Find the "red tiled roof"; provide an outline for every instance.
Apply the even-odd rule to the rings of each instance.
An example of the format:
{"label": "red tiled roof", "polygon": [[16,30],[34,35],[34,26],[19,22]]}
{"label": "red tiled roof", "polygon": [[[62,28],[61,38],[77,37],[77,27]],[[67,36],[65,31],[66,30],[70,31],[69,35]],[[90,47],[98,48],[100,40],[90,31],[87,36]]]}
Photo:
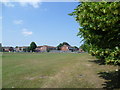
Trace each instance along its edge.
{"label": "red tiled roof", "polygon": [[37,48],[41,48],[43,46],[37,46]]}

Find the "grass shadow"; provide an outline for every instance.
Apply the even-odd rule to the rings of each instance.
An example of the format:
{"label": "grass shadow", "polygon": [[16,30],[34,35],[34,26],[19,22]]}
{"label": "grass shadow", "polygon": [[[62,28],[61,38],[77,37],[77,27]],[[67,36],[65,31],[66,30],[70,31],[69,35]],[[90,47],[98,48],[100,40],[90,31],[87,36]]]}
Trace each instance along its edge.
{"label": "grass shadow", "polygon": [[105,61],[104,60],[100,60],[96,59],[98,60],[89,60],[89,62],[93,62],[100,65],[105,65]]}
{"label": "grass shadow", "polygon": [[[104,72],[100,72],[98,73],[99,77],[104,79],[106,81],[102,84],[103,88],[108,89],[120,89],[120,70],[116,71]],[[96,59],[97,60],[89,60],[89,62],[91,62],[95,63],[99,65],[106,65],[104,60],[100,60]]]}
{"label": "grass shadow", "polygon": [[104,83],[103,85],[102,83],[103,87],[103,88],[107,88],[116,89],[120,89],[120,70],[118,71],[104,72],[97,73],[100,75],[98,76],[106,80]]}

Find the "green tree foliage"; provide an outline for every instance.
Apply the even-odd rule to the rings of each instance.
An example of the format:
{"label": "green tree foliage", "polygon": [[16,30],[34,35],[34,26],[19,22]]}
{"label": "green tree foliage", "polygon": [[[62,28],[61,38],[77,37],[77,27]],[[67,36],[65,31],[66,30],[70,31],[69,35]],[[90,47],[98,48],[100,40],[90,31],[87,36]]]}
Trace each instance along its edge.
{"label": "green tree foliage", "polygon": [[72,48],[78,49],[80,49],[76,46],[75,46]]}
{"label": "green tree foliage", "polygon": [[60,50],[63,45],[61,42],[57,47],[57,50]]}
{"label": "green tree foliage", "polygon": [[31,42],[30,47],[27,49],[29,49],[33,52],[34,52],[37,46],[35,43],[36,42]]}
{"label": "green tree foliage", "polygon": [[27,47],[26,50],[26,52],[30,52],[30,47]]}
{"label": "green tree foliage", "polygon": [[61,44],[71,46],[66,42],[64,42]]}
{"label": "green tree foliage", "polygon": [[85,52],[89,52],[90,45],[89,45],[85,43],[83,44],[79,47],[85,51]]}
{"label": "green tree foliage", "polygon": [[69,14],[75,17],[76,21],[80,24],[81,28],[79,28],[79,31],[78,36],[80,36],[84,38],[85,44],[88,44],[86,45],[90,46],[88,50],[90,53],[98,58],[102,59],[106,61],[106,63],[119,64],[120,64],[120,2],[83,2],[79,4],[73,13]]}
{"label": "green tree foliage", "polygon": [[30,52],[30,48],[28,47],[22,49],[24,50],[22,51],[26,52]]}
{"label": "green tree foliage", "polygon": [[12,47],[9,48],[10,52],[14,52],[14,48]]}
{"label": "green tree foliage", "polygon": [[64,44],[65,45],[71,46],[66,42],[62,42],[64,43],[60,43],[57,47],[58,50],[61,50],[61,48]]}
{"label": "green tree foliage", "polygon": [[18,48],[18,46],[14,47],[17,48]]}

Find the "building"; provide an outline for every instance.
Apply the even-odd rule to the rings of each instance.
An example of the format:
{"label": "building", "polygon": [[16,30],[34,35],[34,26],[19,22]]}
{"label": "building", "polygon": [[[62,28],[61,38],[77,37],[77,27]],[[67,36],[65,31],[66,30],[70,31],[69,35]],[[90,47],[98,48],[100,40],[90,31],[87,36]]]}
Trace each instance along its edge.
{"label": "building", "polygon": [[78,48],[70,46],[71,45],[63,45],[61,48],[62,51],[72,51],[72,52],[80,50]]}
{"label": "building", "polygon": [[71,46],[67,45],[63,45],[61,48],[62,51],[69,51],[71,48]]}
{"label": "building", "polygon": [[51,50],[56,50],[56,47],[44,45],[44,46],[41,47],[40,51],[43,52],[47,52]]}
{"label": "building", "polygon": [[40,52],[41,51],[41,47],[43,46],[37,46],[36,50],[35,48],[36,52]]}
{"label": "building", "polygon": [[6,52],[11,52],[11,48],[13,47],[3,47],[3,51]]}
{"label": "building", "polygon": [[29,48],[26,46],[22,46],[24,47],[16,47],[14,48],[15,52],[24,52],[24,49]]}
{"label": "building", "polygon": [[16,47],[15,50],[15,52],[22,52],[23,50],[23,48],[21,47]]}
{"label": "building", "polygon": [[49,52],[51,50],[56,50],[58,48],[51,46],[44,45],[42,46],[38,46],[36,49],[37,52]]}

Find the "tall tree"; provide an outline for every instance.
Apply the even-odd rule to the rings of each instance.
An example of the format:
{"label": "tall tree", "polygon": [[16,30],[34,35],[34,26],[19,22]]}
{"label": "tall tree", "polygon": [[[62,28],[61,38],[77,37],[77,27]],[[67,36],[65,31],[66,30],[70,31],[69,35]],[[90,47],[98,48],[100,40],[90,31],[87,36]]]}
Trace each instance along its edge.
{"label": "tall tree", "polygon": [[61,42],[57,47],[57,50],[60,50],[63,45]]}
{"label": "tall tree", "polygon": [[2,44],[0,42],[0,52],[2,52]]}
{"label": "tall tree", "polygon": [[86,44],[88,44],[89,47],[90,45],[89,51],[91,54],[96,56],[97,57],[106,61],[106,63],[120,64],[120,45],[120,11],[120,3],[118,2],[83,2],[79,4],[73,13],[69,14],[75,17],[76,21],[80,24],[81,28],[79,28],[79,31],[78,36],[79,36],[83,37]]}
{"label": "tall tree", "polygon": [[35,42],[31,42],[30,47],[29,47],[32,52],[34,52],[37,46]]}
{"label": "tall tree", "polygon": [[63,45],[67,45],[70,46],[67,42],[63,42]]}
{"label": "tall tree", "polygon": [[18,46],[14,47],[17,48],[18,48]]}

